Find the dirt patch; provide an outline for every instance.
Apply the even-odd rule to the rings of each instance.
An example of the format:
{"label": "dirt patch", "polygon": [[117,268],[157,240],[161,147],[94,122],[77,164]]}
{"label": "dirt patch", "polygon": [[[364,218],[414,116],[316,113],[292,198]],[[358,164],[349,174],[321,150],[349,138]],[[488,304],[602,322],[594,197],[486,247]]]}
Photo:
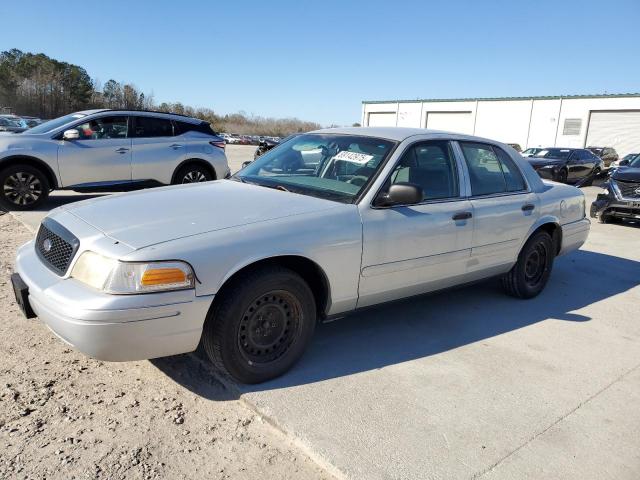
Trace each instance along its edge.
{"label": "dirt patch", "polygon": [[50,479],[55,478],[153,479],[158,478],[244,478],[252,479],[291,478],[318,479],[331,477],[281,434],[231,395],[193,356],[186,355],[156,360],[152,362],[106,363],[88,358],[68,347],[37,320],[24,320],[14,301],[9,278],[12,272],[16,248],[31,238],[31,234],[10,215],[0,213],[0,309],[3,313],[0,332],[0,478]]}

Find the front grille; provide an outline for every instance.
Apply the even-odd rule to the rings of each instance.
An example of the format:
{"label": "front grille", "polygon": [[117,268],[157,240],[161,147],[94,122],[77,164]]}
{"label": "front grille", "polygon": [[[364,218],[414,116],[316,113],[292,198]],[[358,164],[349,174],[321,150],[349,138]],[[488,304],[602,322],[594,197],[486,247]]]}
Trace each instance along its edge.
{"label": "front grille", "polygon": [[53,220],[46,218],[40,226],[36,239],[36,250],[39,256],[46,266],[59,275],[65,274],[79,246],[79,240],[65,228],[61,225]]}
{"label": "front grille", "polygon": [[615,182],[619,189],[622,196],[626,198],[640,198],[640,182],[629,181],[615,180]]}

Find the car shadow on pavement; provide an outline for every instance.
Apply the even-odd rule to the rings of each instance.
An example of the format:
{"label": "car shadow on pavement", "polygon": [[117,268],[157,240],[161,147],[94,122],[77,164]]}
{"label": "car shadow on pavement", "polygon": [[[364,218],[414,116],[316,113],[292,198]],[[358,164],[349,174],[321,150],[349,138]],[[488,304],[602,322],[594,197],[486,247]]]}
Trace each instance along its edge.
{"label": "car shadow on pavement", "polygon": [[[224,380],[234,394],[282,388],[312,383],[372,370],[437,354],[544,321],[586,322],[592,319],[576,312],[584,307],[624,292],[640,284],[640,262],[593,252],[581,250],[557,260],[549,282],[544,292],[535,299],[523,300],[508,297],[503,293],[499,282],[495,279],[465,287],[409,299],[363,310],[331,323],[319,325],[311,345],[301,360],[290,372],[275,380],[254,386],[239,386]],[[171,359],[166,359],[164,364],[157,366],[179,383],[198,394],[211,398],[198,381],[186,383],[165,368],[171,364]],[[189,368],[200,371],[206,376],[212,376],[211,368],[195,354]]]}

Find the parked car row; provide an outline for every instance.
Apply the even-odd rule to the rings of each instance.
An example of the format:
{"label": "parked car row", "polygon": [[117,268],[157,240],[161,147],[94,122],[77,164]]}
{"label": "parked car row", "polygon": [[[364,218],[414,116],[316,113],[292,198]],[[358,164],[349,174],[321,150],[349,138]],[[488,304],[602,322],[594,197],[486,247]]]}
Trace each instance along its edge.
{"label": "parked car row", "polygon": [[[35,239],[19,248],[12,283],[18,304],[27,317],[37,316],[63,340],[91,356],[110,361],[137,360],[191,352],[201,343],[214,365],[240,382],[257,383],[279,376],[294,366],[309,344],[318,321],[339,317],[363,307],[498,276],[507,294],[524,299],[536,297],[546,286],[556,256],[579,249],[590,231],[582,191],[571,186],[542,181],[529,162],[502,143],[465,135],[435,133],[412,128],[364,128],[325,129],[295,136],[263,154],[228,181],[179,186],[88,200],[53,210],[43,221]],[[41,195],[49,188],[73,188],[153,179],[164,184],[225,177],[228,171],[220,138],[201,122],[181,116],[146,112],[101,110],[76,113],[35,128],[35,133],[11,136],[11,148],[2,148],[0,165],[5,165],[4,187],[10,186],[15,197],[33,201],[35,177]],[[9,151],[18,149],[20,157],[11,159]]]}
{"label": "parked car row", "polygon": [[199,182],[229,177],[230,171],[226,158],[224,140],[215,133],[207,122],[179,115],[153,112],[102,109],[77,112],[39,125],[17,135],[0,135],[0,206],[16,210],[37,209],[54,189],[66,189],[86,192],[128,190],[151,186]]}
{"label": "parked car row", "polygon": [[38,118],[29,116],[20,116],[8,114],[2,114],[0,117],[0,132],[20,133],[40,124],[43,121]]}

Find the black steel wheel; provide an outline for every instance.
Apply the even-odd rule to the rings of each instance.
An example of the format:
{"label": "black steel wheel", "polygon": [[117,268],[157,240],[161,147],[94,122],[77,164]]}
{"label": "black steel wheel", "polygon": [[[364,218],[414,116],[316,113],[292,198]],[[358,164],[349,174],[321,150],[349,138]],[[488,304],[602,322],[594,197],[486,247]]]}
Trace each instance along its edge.
{"label": "black steel wheel", "polygon": [[314,296],[306,282],[296,273],[281,266],[263,266],[251,271],[240,274],[218,294],[205,322],[202,339],[202,343],[208,356],[217,368],[242,383],[260,383],[281,375],[291,368],[302,355],[312,337],[316,321],[316,306]]}
{"label": "black steel wheel", "polygon": [[555,249],[553,241],[550,235],[545,231],[538,231],[526,242],[519,255],[516,263],[510,271],[502,277],[503,286],[508,294],[515,297],[527,299],[537,296],[545,287],[551,272],[555,255]]}
{"label": "black steel wheel", "polygon": [[302,311],[299,299],[284,290],[274,290],[260,296],[252,302],[242,316],[237,334],[238,348],[247,361],[257,364],[265,364],[273,361],[285,354],[292,345],[298,333]]}
{"label": "black steel wheel", "polygon": [[29,165],[15,165],[5,169],[0,172],[0,203],[4,207],[10,210],[28,210],[35,209],[45,201],[49,194],[50,187],[46,177],[40,170]]}

